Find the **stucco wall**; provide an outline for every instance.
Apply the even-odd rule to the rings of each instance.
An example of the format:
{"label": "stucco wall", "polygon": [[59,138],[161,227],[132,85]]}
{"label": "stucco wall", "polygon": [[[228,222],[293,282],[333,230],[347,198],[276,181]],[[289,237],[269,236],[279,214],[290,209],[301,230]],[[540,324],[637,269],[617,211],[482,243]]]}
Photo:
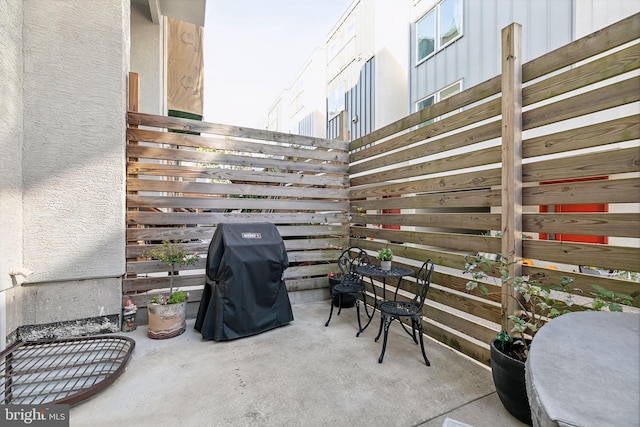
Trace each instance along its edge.
{"label": "stucco wall", "polygon": [[22,40],[22,0],[7,0],[0,3],[0,24],[3,34],[0,38],[0,84],[0,139],[2,150],[0,158],[0,300],[0,350],[4,348],[7,330],[11,331],[16,328],[16,319],[7,316],[6,293],[2,291],[12,286],[10,272],[12,268],[22,266],[22,146],[23,142],[22,127]]}
{"label": "stucco wall", "polygon": [[[96,2],[21,0],[2,2],[2,28],[9,28],[9,36],[3,38],[2,67],[14,68],[16,76],[7,81],[2,73],[2,105],[11,104],[10,124],[1,123],[0,130],[14,142],[4,149],[2,160],[2,219],[3,235],[0,255],[2,272],[1,283],[6,283],[6,258],[18,263],[22,252],[22,264],[35,272],[22,287],[6,292],[7,334],[18,326],[57,322],[119,313],[121,304],[121,278],[125,269],[124,245],[125,235],[125,147],[127,74],[129,67],[129,0],[107,0]],[[6,187],[16,191],[5,197]],[[5,228],[11,239],[5,241]]]}
{"label": "stucco wall", "polygon": [[24,2],[24,123],[25,145],[23,164],[24,186],[24,233],[25,263],[35,271],[30,281],[35,282],[122,276],[124,270],[124,218],[126,77],[128,69],[125,54],[128,50],[123,15],[128,16],[129,1],[121,0],[82,3],[72,0],[49,2],[31,0]]}

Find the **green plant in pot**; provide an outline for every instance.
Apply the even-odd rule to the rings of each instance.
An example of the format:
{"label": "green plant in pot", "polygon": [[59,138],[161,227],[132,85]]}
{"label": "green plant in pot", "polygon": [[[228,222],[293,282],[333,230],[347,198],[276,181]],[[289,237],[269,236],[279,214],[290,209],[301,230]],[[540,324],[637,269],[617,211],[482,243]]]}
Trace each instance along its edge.
{"label": "green plant in pot", "polygon": [[381,269],[387,271],[391,269],[391,262],[393,258],[393,253],[391,249],[387,247],[380,249],[377,254],[377,258],[380,262],[380,265]]}
{"label": "green plant in pot", "polygon": [[[526,276],[509,277],[509,265],[521,261],[511,260],[507,257],[500,257],[497,261],[478,254],[465,256],[465,273],[470,274],[472,278],[466,285],[467,290],[471,292],[477,290],[486,295],[491,294],[482,281],[489,279],[491,270],[498,269],[501,275],[501,284],[510,286],[517,292],[509,294],[514,301],[518,309],[515,313],[508,316],[512,328],[507,325],[507,320],[503,316],[501,330],[490,344],[492,373],[497,392],[505,408],[513,415],[521,421],[531,425],[532,421],[525,385],[525,363],[529,350],[529,346],[535,335],[548,320],[569,312],[569,307],[576,305],[569,287],[574,279],[566,276],[561,276],[559,283],[555,286],[545,286],[539,281]],[[594,285],[594,292],[590,293],[591,302],[579,306],[584,310],[600,310],[606,307],[611,311],[622,311],[622,305],[630,305],[633,301],[631,296],[612,292]]]}
{"label": "green plant in pot", "polygon": [[149,337],[155,339],[161,339],[170,338],[181,334],[185,331],[186,303],[188,297],[187,293],[180,291],[174,291],[173,284],[177,271],[176,267],[196,264],[200,259],[197,252],[190,254],[177,244],[165,239],[161,246],[148,251],[147,256],[152,259],[156,259],[170,267],[169,275],[170,279],[169,291],[169,295],[158,295],[152,298],[148,306],[149,325],[148,332]]}

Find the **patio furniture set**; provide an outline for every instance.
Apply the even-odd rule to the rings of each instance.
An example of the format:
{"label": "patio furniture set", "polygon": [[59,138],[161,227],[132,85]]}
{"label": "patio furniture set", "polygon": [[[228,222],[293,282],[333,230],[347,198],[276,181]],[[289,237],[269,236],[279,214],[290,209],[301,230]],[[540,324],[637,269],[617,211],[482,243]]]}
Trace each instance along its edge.
{"label": "patio furniture set", "polygon": [[[329,317],[324,326],[328,326],[332,318],[334,307],[334,300],[338,301],[338,316],[342,311],[342,297],[351,297],[355,299],[356,313],[358,324],[358,331],[356,336],[360,336],[373,320],[376,310],[380,312],[380,324],[378,333],[375,339],[376,343],[384,331],[383,343],[378,362],[382,364],[387,344],[389,327],[394,319],[398,320],[404,329],[420,347],[426,365],[430,366],[424,347],[422,320],[422,313],[434,268],[434,262],[430,259],[424,262],[416,274],[413,269],[403,266],[393,265],[388,271],[371,262],[367,252],[358,247],[352,247],[343,251],[338,260],[338,266],[341,272],[341,282],[331,288],[331,300]],[[415,276],[413,298],[402,298],[399,292],[404,277]],[[365,276],[369,278],[373,295],[373,301],[370,312],[367,303],[367,292],[364,280]],[[386,295],[387,280],[397,279],[393,299],[387,300]],[[374,279],[380,280],[382,284],[382,300],[378,301],[377,292]],[[360,307],[361,302],[364,308],[367,319],[366,325],[362,326]],[[410,319],[412,328],[410,332],[402,321],[403,318]]]}

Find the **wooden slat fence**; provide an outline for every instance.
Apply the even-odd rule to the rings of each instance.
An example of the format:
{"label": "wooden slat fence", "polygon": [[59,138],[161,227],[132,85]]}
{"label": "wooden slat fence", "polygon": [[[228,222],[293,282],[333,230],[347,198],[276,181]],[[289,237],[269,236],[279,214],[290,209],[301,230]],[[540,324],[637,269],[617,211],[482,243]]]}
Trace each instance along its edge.
{"label": "wooden slat fence", "polygon": [[[164,239],[184,241],[185,249],[205,254],[217,223],[225,221],[268,221],[276,224],[285,241],[291,266],[284,274],[289,291],[327,288],[327,278],[342,248],[354,244],[374,253],[386,245],[394,250],[394,261],[417,269],[426,258],[433,258],[437,266],[424,315],[427,334],[481,361],[489,362],[488,343],[499,329],[503,309],[499,283],[489,281],[490,296],[471,295],[464,289],[469,277],[462,274],[465,254],[515,252],[534,261],[534,266],[521,265],[522,274],[534,276],[546,284],[558,283],[561,275],[573,276],[577,295],[589,295],[594,283],[612,291],[634,295],[634,305],[638,307],[639,282],[580,273],[577,265],[598,266],[617,271],[640,272],[640,148],[640,76],[640,15],[635,15],[520,66],[517,24],[503,30],[503,74],[348,143],[139,113],[132,107],[128,115],[127,268],[123,296],[144,307],[151,292],[168,287],[167,268],[144,255]],[[204,260],[180,272],[175,285],[193,287],[190,301],[197,301],[204,281]],[[559,234],[604,237],[607,243],[585,243],[552,239]],[[602,204],[603,212],[559,212],[558,206],[576,207],[582,204]]]}
{"label": "wooden slat fence", "polygon": [[[505,61],[502,74],[352,142],[350,146],[351,242],[373,252],[388,245],[396,256],[393,261],[416,268],[427,258],[433,258],[437,264],[426,310],[425,330],[431,336],[483,362],[489,362],[488,343],[500,328],[501,310],[500,288],[495,281],[491,297],[471,296],[464,288],[470,277],[462,274],[465,254],[518,252],[534,262],[534,266],[521,265],[522,274],[534,276],[546,284],[558,284],[561,275],[573,277],[577,295],[589,295],[593,284],[635,296],[634,305],[639,306],[640,282],[579,273],[578,265],[597,266],[617,271],[640,272],[640,152],[639,79],[640,51],[640,15],[636,15],[522,65]],[[503,58],[510,59],[519,52],[517,27],[503,30]],[[608,239],[607,243],[585,243],[541,238],[556,235],[598,236]],[[581,204],[603,204],[603,212],[552,212],[558,206],[576,207]]]}
{"label": "wooden slat fence", "polygon": [[196,121],[185,119],[151,115],[130,111],[128,115],[127,148],[127,277],[123,280],[124,299],[131,299],[140,307],[145,307],[152,295],[168,287],[168,268],[158,261],[147,259],[148,251],[167,239],[178,243],[188,251],[201,253],[202,259],[198,264],[182,268],[174,281],[174,286],[190,289],[190,302],[199,301],[204,283],[204,269],[209,242],[219,222],[270,222],[276,224],[287,249],[290,267],[284,272],[288,291],[300,291],[324,288],[328,285],[327,274],[333,269],[340,250],[348,244],[348,143]]}

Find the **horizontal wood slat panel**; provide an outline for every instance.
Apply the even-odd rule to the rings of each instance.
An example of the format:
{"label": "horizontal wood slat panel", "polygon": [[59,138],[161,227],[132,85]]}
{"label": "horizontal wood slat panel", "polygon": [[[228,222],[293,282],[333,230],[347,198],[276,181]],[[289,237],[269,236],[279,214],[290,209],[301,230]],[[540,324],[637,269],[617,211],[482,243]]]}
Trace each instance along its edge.
{"label": "horizontal wood slat panel", "polygon": [[[448,136],[443,137],[438,139],[428,140],[423,144],[394,153],[392,161],[385,156],[363,161],[350,166],[349,171],[350,174],[355,174],[401,162],[414,160],[418,158],[464,147],[473,144],[497,138],[501,136],[501,126],[499,120],[491,123],[483,125]],[[413,144],[417,142],[425,140],[424,131],[425,128],[420,128],[415,131],[398,137],[403,139],[406,145]]]}
{"label": "horizontal wood slat panel", "polygon": [[[405,146],[410,142],[416,139],[421,140],[437,136],[499,116],[501,111],[500,99],[494,99],[479,105],[465,109],[464,114],[455,114],[429,124],[414,131],[410,140],[402,136],[387,140],[352,153],[350,157],[350,162],[355,162]],[[437,103],[434,106],[452,99],[457,95],[452,96],[452,97]]]}
{"label": "horizontal wood slat panel", "polygon": [[127,223],[132,224],[162,225],[181,224],[217,224],[221,222],[270,222],[276,224],[317,223],[340,223],[347,222],[348,218],[345,215],[336,213],[303,213],[299,214],[273,213],[188,213],[172,212],[168,213],[160,212],[127,212]]}
{"label": "horizontal wood slat panel", "polygon": [[490,365],[490,351],[487,343],[482,343],[476,340],[471,340],[466,336],[438,322],[431,320],[427,320],[423,325],[425,333],[434,339],[476,360],[488,366]]}
{"label": "horizontal wood slat panel", "polygon": [[468,295],[448,292],[436,286],[432,286],[429,291],[428,296],[429,300],[436,302],[471,315],[496,323],[500,324],[500,304],[486,300],[480,299],[473,299]]}
{"label": "horizontal wood slat panel", "polygon": [[194,163],[197,165],[200,163],[206,164],[227,165],[249,168],[259,168],[274,169],[282,171],[302,171],[320,173],[345,173],[347,169],[347,165],[337,164],[299,161],[272,157],[267,158],[261,157],[253,157],[244,155],[222,154],[189,150],[184,150],[169,148],[160,148],[141,146],[128,146],[127,153],[128,157],[170,161],[180,161]]}
{"label": "horizontal wood slat panel", "polygon": [[400,209],[422,209],[426,208],[437,209],[459,208],[463,207],[476,208],[487,208],[493,206],[500,206],[501,198],[501,194],[500,190],[469,190],[465,191],[455,191],[430,194],[416,195],[411,195],[408,197],[398,197],[379,199],[360,200],[352,202],[351,209],[355,219],[357,215],[365,215],[367,210]]}
{"label": "horizontal wood slat panel", "polygon": [[284,197],[292,198],[293,197],[315,198],[336,199],[348,199],[348,190],[320,188],[294,187],[241,184],[215,184],[194,182],[174,181],[170,181],[150,179],[132,179],[128,180],[127,187],[128,191],[147,191],[166,192],[193,193],[215,195],[271,196]]}
{"label": "horizontal wood slat panel", "polygon": [[267,210],[271,209],[286,210],[303,210],[344,211],[349,210],[349,201],[281,199],[251,199],[227,197],[173,197],[151,196],[141,196],[129,195],[127,199],[128,206],[134,207],[182,208],[227,210],[236,209],[263,209]]}
{"label": "horizontal wood slat panel", "polygon": [[582,94],[547,105],[530,110],[522,113],[522,124],[523,130],[531,129],[605,110],[611,108],[628,104],[640,100],[640,91],[637,90],[640,85],[640,78],[636,77],[616,83]]}
{"label": "horizontal wood slat panel", "polygon": [[635,14],[600,30],[523,64],[522,69],[522,82],[527,82],[589,58],[634,40],[640,32],[640,14]]}
{"label": "horizontal wood slat panel", "polygon": [[127,173],[134,175],[177,177],[188,179],[207,179],[225,181],[252,182],[287,184],[298,186],[305,186],[310,185],[345,187],[349,184],[345,175],[332,175],[325,172],[321,174],[315,173],[284,173],[265,171],[259,172],[229,169],[223,169],[212,167],[173,165],[137,162],[129,162],[127,168]]}
{"label": "horizontal wood slat panel", "polygon": [[[147,260],[143,261],[130,261],[126,263],[127,273],[130,274],[142,274],[168,272],[168,267],[159,261],[157,260]],[[182,267],[176,266],[176,271],[199,270],[204,269],[206,265],[206,259],[204,257],[193,266]],[[143,253],[143,255],[147,253]]]}
{"label": "horizontal wood slat panel", "polygon": [[524,214],[522,228],[524,232],[573,234],[584,235],[627,237],[640,238],[640,214],[608,213],[543,213],[539,214]]}
{"label": "horizontal wood slat panel", "polygon": [[427,300],[425,312],[427,318],[438,322],[474,338],[482,342],[488,343],[494,338],[499,331],[499,324],[492,328],[482,325],[472,320],[457,316],[449,311],[443,309],[439,306],[431,304]]}
{"label": "horizontal wood slat panel", "polygon": [[371,224],[396,225],[431,227],[441,227],[480,230],[500,230],[501,217],[499,214],[479,213],[441,213],[439,214],[411,214],[397,215],[393,214],[377,215],[367,215],[358,219],[358,223]]}
{"label": "horizontal wood slat panel", "polygon": [[295,263],[307,262],[314,261],[336,262],[342,251],[343,250],[322,250],[318,251],[306,250],[301,250],[299,251],[288,251],[288,259],[290,264]]}
{"label": "horizontal wood slat panel", "polygon": [[640,248],[630,247],[624,247],[601,244],[589,244],[569,242],[546,241],[538,240],[525,240],[523,243],[523,257],[532,259],[547,260],[564,264],[596,266],[636,272],[640,271]]}
{"label": "horizontal wood slat panel", "polygon": [[496,253],[500,251],[500,238],[481,235],[461,234],[438,232],[403,231],[357,226],[352,226],[350,234],[359,236],[392,241],[439,247],[451,249],[467,251],[471,253],[480,252],[489,252]]}
{"label": "horizontal wood slat panel", "polygon": [[[303,250],[328,249],[343,249],[348,243],[347,237],[343,238],[326,238],[304,239],[284,240],[285,247],[288,251]],[[158,244],[148,244],[144,245],[126,245],[126,258],[135,258],[145,256],[149,250],[162,246]],[[186,250],[192,252],[196,251],[206,256],[208,251],[210,240],[205,241],[196,243],[190,243],[182,245]],[[208,235],[209,239],[214,235],[212,233]],[[159,239],[152,239],[158,242]]]}
{"label": "horizontal wood slat panel", "polygon": [[[123,279],[123,292],[147,292],[153,290],[168,289],[170,284],[170,276],[162,276],[160,277],[149,277],[127,278]],[[174,276],[174,288],[180,288],[194,286],[204,286],[206,278],[204,274],[200,274],[198,275],[194,275]]]}
{"label": "horizontal wood slat panel", "polygon": [[501,81],[500,76],[496,76],[471,88],[459,93],[399,120],[361,137],[350,144],[350,150],[354,150],[380,140],[434,118],[442,115],[446,113],[479,101],[499,93]]}
{"label": "horizontal wood slat panel", "polygon": [[348,152],[330,151],[306,148],[297,145],[278,145],[235,140],[227,138],[216,138],[199,136],[170,132],[162,132],[139,129],[127,129],[127,137],[128,141],[147,142],[197,148],[221,150],[226,153],[232,152],[251,153],[268,156],[281,156],[285,158],[298,158],[319,160],[344,163],[348,162]]}
{"label": "horizontal wood slat panel", "polygon": [[[207,227],[179,227],[161,228],[157,227],[149,228],[133,228],[127,229],[127,241],[148,240],[162,240],[167,239],[172,240],[195,239],[211,239],[215,231],[216,226],[209,226]],[[347,236],[349,229],[345,226],[331,225],[301,226],[292,226],[282,225],[276,227],[283,238],[287,238],[304,236],[305,238],[309,238],[313,236],[340,235]]]}
{"label": "horizontal wood slat panel", "polygon": [[523,157],[526,158],[557,153],[586,148],[596,147],[608,144],[619,142],[628,141],[640,138],[640,116],[634,115],[579,128],[572,129],[565,131],[533,138],[523,141]]}
{"label": "horizontal wood slat panel", "polygon": [[523,205],[535,205],[599,203],[640,203],[640,178],[632,178],[630,179],[596,180],[580,182],[572,182],[534,186],[523,188]]}
{"label": "horizontal wood slat panel", "polygon": [[535,83],[522,89],[522,103],[525,106],[551,98],[591,84],[597,83],[607,78],[611,78],[639,68],[640,62],[640,45],[635,45],[622,50],[551,77]]}
{"label": "horizontal wood slat panel", "polygon": [[325,148],[346,151],[348,146],[347,142],[336,140],[328,140],[319,138],[275,132],[261,129],[257,129],[221,124],[216,124],[183,118],[160,116],[135,112],[128,112],[128,122],[130,125],[145,126],[183,131],[197,132],[251,139],[271,141],[288,144],[294,144]]}
{"label": "horizontal wood slat panel", "polygon": [[636,148],[628,148],[573,156],[569,158],[562,158],[531,163],[522,165],[523,182],[534,182],[602,176],[640,171],[640,150]]}
{"label": "horizontal wood slat panel", "polygon": [[580,296],[590,297],[595,290],[593,286],[597,285],[614,292],[628,295],[633,297],[633,306],[640,307],[640,282],[597,276],[576,272],[568,272],[546,268],[538,266],[524,266],[523,267],[523,274],[529,275],[532,279],[540,281],[542,284],[550,287],[555,286],[560,282],[562,276],[572,277],[573,281],[568,288],[568,292]]}
{"label": "horizontal wood slat panel", "polygon": [[[500,163],[501,159],[501,147],[492,147],[486,149],[475,151],[469,151],[465,153],[433,160],[426,160],[418,164],[405,166],[394,169],[379,171],[373,174],[359,177],[351,179],[351,185],[355,186],[402,179],[453,171],[468,168]],[[393,155],[386,156],[391,164],[396,162]]]}
{"label": "horizontal wood slat panel", "polygon": [[362,188],[360,187],[353,188],[350,193],[353,206],[358,204],[357,199],[362,199],[368,197],[374,197],[395,196],[405,194],[437,192],[441,193],[456,190],[460,190],[475,189],[500,185],[501,174],[499,169],[485,170],[432,178]]}

